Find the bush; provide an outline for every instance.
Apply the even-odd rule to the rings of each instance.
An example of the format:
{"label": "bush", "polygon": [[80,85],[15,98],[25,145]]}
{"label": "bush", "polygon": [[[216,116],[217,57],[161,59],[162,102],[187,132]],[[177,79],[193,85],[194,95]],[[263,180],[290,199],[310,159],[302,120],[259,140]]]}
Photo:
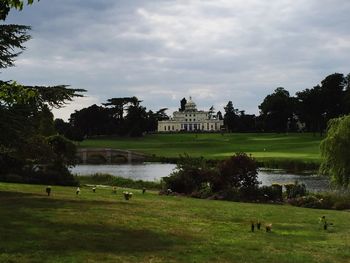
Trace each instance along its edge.
{"label": "bush", "polygon": [[295,206],[305,207],[309,208],[328,209],[335,209],[339,210],[350,209],[350,194],[348,193],[343,194],[330,192],[332,193],[327,193],[310,195],[288,199],[288,203]]}
{"label": "bush", "polygon": [[164,189],[170,189],[173,191],[178,193],[191,194],[194,192],[199,192],[203,185],[210,183],[211,180],[217,176],[216,170],[207,166],[206,161],[202,158],[192,158],[187,155],[183,155],[185,156],[181,156],[174,172],[173,172],[167,177],[163,177],[162,179],[164,183]]}
{"label": "bush", "polygon": [[192,192],[191,197],[200,198],[205,199],[211,197],[213,194],[211,187],[209,183],[204,183],[200,188],[198,191]]}
{"label": "bush", "polygon": [[297,181],[293,184],[287,184],[285,185],[287,198],[294,198],[304,196],[307,194],[306,188],[305,184],[299,184]]}
{"label": "bush", "polygon": [[0,180],[6,182],[18,183],[41,184],[57,185],[70,186],[74,186],[78,185],[78,182],[66,167],[57,168],[57,167],[54,168],[50,166],[35,171],[31,170],[25,170],[20,173],[16,174],[10,174],[0,175]]}
{"label": "bush", "polygon": [[276,184],[274,184],[270,186],[263,186],[258,188],[259,195],[258,196],[258,200],[269,201],[281,201],[283,200],[282,191],[282,185]]}
{"label": "bush", "polygon": [[258,174],[257,169],[257,165],[256,161],[245,153],[236,153],[235,155],[219,164],[219,172],[220,176],[213,182],[213,188],[216,190],[222,190],[227,187],[231,188],[233,187],[242,188],[246,189],[251,188],[255,189],[258,184],[257,176]]}

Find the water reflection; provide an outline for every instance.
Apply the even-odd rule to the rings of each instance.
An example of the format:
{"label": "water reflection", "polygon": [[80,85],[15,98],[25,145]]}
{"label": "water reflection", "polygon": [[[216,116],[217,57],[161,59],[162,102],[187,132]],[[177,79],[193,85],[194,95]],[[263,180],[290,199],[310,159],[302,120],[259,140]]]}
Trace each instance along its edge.
{"label": "water reflection", "polygon": [[[163,177],[168,176],[176,166],[173,164],[151,163],[144,163],[142,164],[133,164],[111,165],[78,165],[70,170],[75,174],[82,175],[90,175],[98,173],[105,174],[109,174],[137,180],[154,181],[159,180]],[[292,183],[296,181],[300,183],[304,183],[309,191],[323,191],[329,189],[329,183],[326,177],[321,177],[314,175],[301,175],[286,173],[282,171],[270,170],[261,170],[258,175],[258,179],[261,183],[261,185],[270,185],[273,183],[278,183],[282,184],[287,183]]]}

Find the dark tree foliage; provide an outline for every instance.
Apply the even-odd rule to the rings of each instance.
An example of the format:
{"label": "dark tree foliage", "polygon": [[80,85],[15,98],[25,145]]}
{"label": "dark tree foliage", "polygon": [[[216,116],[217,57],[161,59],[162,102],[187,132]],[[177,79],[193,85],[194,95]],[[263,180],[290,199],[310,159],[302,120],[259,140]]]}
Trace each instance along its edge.
{"label": "dark tree foliage", "polygon": [[47,105],[44,105],[39,113],[39,124],[38,133],[41,135],[46,137],[51,136],[56,134],[56,132],[54,124],[54,116]]}
{"label": "dark tree foliage", "polygon": [[340,116],[344,112],[343,109],[342,100],[344,95],[345,79],[343,74],[337,73],[328,76],[323,80],[321,82],[322,89],[322,93],[324,100],[325,113],[327,120]]}
{"label": "dark tree foliage", "polygon": [[28,6],[34,3],[34,0],[27,0],[27,2],[26,1],[18,0],[0,0],[0,18],[1,20],[5,20],[11,8],[16,8],[14,9],[22,10],[26,2]]}
{"label": "dark tree foliage", "polygon": [[125,126],[127,130],[125,131],[126,135],[134,137],[138,137],[143,135],[142,134],[146,131],[147,127],[147,117],[146,108],[140,105],[131,105],[127,110],[127,114],[125,120],[126,120],[125,124],[127,124]]}
{"label": "dark tree foliage", "polygon": [[124,118],[124,113],[130,105],[135,105],[133,106],[139,105],[141,101],[139,101],[137,97],[133,96],[134,97],[130,97],[112,98],[107,100],[107,103],[104,103],[103,105],[112,109],[113,115],[115,119],[122,121]]}
{"label": "dark tree foliage", "polygon": [[168,108],[163,108],[154,113],[152,110],[151,112],[151,110],[147,112],[147,123],[146,132],[153,132],[157,131],[158,125],[158,121],[167,120],[169,119],[169,117],[166,113],[166,110],[168,110]]}
{"label": "dark tree foliage", "polygon": [[[25,48],[22,44],[30,39],[30,37],[27,33],[30,28],[29,26],[19,25],[11,25],[0,25],[0,68],[4,68],[8,67],[13,66],[14,60],[21,52],[16,52],[16,50],[24,50]],[[23,7],[24,1],[16,0],[0,0],[0,20],[5,20],[11,8],[22,9]],[[35,1],[31,0],[28,0],[27,4],[31,4]]]}
{"label": "dark tree foliage", "polygon": [[224,119],[222,114],[221,111],[218,111],[217,114],[217,119],[222,120]]}
{"label": "dark tree foliage", "polygon": [[204,186],[208,184],[217,174],[215,169],[209,168],[203,158],[193,158],[186,154],[185,155],[181,155],[175,170],[167,177],[163,177],[166,189],[170,189],[175,192],[189,194],[200,190]]}
{"label": "dark tree foliage", "polygon": [[325,139],[321,143],[321,154],[323,158],[321,163],[320,172],[331,177],[333,182],[339,187],[348,188],[350,185],[350,115],[339,117],[340,118],[331,119],[328,124],[327,133]]}
{"label": "dark tree foliage", "polygon": [[0,25],[0,68],[4,68],[9,67],[14,65],[14,59],[22,52],[18,52],[15,50],[24,50],[25,48],[22,44],[30,39],[30,37],[26,32],[31,29],[29,26],[19,25]]}
{"label": "dark tree foliage", "polygon": [[[57,122],[61,127],[61,132],[67,137],[72,139],[77,136],[76,133],[81,134],[85,137],[99,135],[108,135],[133,136],[141,136],[146,132],[156,132],[158,121],[169,119],[168,115],[166,113],[167,108],[162,108],[156,112],[150,111],[147,112],[145,107],[140,104],[142,102],[136,98],[138,97],[126,97],[122,98],[117,98],[109,99],[108,102],[100,106],[94,105],[71,114],[69,128],[61,122]],[[72,134],[68,134],[73,131],[76,131]]]}
{"label": "dark tree foliage", "polygon": [[219,166],[219,172],[220,176],[213,184],[213,189],[218,190],[235,187],[236,188],[254,188],[258,186],[258,182],[257,177],[258,174],[257,170],[258,166],[254,159],[250,157],[245,153],[237,153],[229,159],[222,162]]}
{"label": "dark tree foliage", "polygon": [[265,131],[284,132],[288,130],[288,122],[293,119],[293,114],[295,110],[295,99],[289,95],[288,91],[281,87],[278,87],[274,92],[274,93],[267,96],[259,107],[265,126]]}
{"label": "dark tree foliage", "polygon": [[224,124],[227,130],[231,132],[234,131],[237,126],[237,111],[233,106],[233,105],[232,101],[229,101],[227,105],[224,108],[225,112],[224,117]]}
{"label": "dark tree foliage", "polygon": [[54,122],[55,130],[56,130],[58,134],[62,135],[68,139],[74,141],[79,141],[77,142],[83,141],[84,137],[84,135],[81,130],[73,126],[71,126],[69,122],[65,122],[64,120],[60,119],[55,119]]}
{"label": "dark tree foliage", "polygon": [[185,106],[187,102],[186,98],[183,98],[180,102],[180,106],[179,111],[184,111],[185,110]]}
{"label": "dark tree foliage", "polygon": [[314,132],[319,132],[323,130],[326,126],[325,111],[324,100],[322,95],[322,91],[320,86],[316,86],[311,89],[306,89],[303,91],[296,93],[296,96],[298,104],[296,113],[299,118],[301,122],[305,123],[306,127],[305,127],[307,131]]}
{"label": "dark tree foliage", "polygon": [[350,106],[349,79],[349,75],[345,77],[343,74],[335,73],[328,76],[323,80],[321,81],[321,85],[317,85],[311,89],[307,89],[296,93],[297,105],[296,114],[301,122],[305,123],[307,131],[323,133],[322,132],[326,129],[327,123],[330,119],[341,116],[350,112]]}
{"label": "dark tree foliage", "polygon": [[80,132],[84,136],[105,135],[109,135],[114,133],[117,129],[117,125],[113,116],[113,112],[109,109],[95,104],[91,106],[75,112],[70,116],[70,124],[72,128]]}
{"label": "dark tree foliage", "polygon": [[346,114],[350,114],[350,72],[345,78],[345,88],[343,100],[343,105],[344,113]]}

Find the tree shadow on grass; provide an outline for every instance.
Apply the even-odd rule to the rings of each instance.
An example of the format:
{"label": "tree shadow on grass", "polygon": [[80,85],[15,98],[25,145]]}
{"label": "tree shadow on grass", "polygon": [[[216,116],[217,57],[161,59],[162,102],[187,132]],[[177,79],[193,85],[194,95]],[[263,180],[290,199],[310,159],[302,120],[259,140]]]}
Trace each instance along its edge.
{"label": "tree shadow on grass", "polygon": [[[95,221],[89,218],[80,222],[80,218],[74,218],[81,210],[93,206],[118,205],[122,203],[103,201],[50,199],[40,195],[8,192],[0,192],[0,221],[1,219],[0,232],[2,237],[0,240],[0,253],[19,253],[23,254],[46,253],[53,255],[58,255],[69,254],[80,251],[92,253],[109,253],[118,255],[153,252],[168,250],[175,245],[185,246],[194,241],[192,237],[178,234],[170,234],[165,231],[160,231],[144,228],[142,225],[135,227],[128,226],[127,221],[123,226],[104,221],[99,218]],[[68,216],[51,220],[55,214],[53,210],[61,208],[64,209],[70,208],[73,212],[73,218]],[[38,213],[44,216],[37,216]],[[50,214],[48,217],[46,211]]]}

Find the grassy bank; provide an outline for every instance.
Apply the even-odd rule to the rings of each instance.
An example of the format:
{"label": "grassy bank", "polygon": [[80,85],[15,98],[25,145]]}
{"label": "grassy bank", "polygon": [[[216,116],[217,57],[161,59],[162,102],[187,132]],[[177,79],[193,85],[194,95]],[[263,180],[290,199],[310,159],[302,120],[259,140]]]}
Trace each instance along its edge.
{"label": "grassy bank", "polygon": [[[350,229],[348,225],[350,218],[349,212],[308,209],[286,206],[240,203],[202,200],[170,196],[159,196],[154,192],[149,191],[143,196],[139,190],[133,190],[135,196],[129,201],[123,200],[120,188],[116,196],[111,193],[111,189],[98,188],[96,193],[83,186],[80,197],[75,195],[75,187],[52,187],[52,196],[48,197],[44,195],[44,186],[0,183],[0,262],[279,262],[349,262],[350,254]],[[259,219],[274,226],[271,234],[261,231],[250,233],[250,221]],[[319,228],[318,218],[324,215],[335,225],[326,231]]]}
{"label": "grassy bank", "polygon": [[148,154],[162,160],[171,160],[178,157],[180,154],[187,153],[192,156],[202,156],[207,159],[216,160],[224,159],[232,155],[237,152],[245,152],[251,154],[265,167],[276,168],[281,168],[278,166],[295,166],[299,165],[307,167],[316,167],[320,162],[320,157],[319,144],[322,138],[311,134],[273,134],[234,133],[230,134],[159,134],[147,135],[141,138],[107,138],[89,139],[82,142],[79,147],[107,147],[121,149],[127,149]]}
{"label": "grassy bank", "polygon": [[90,184],[91,185],[105,185],[123,187],[138,189],[147,188],[145,189],[160,190],[161,186],[160,182],[153,181],[149,181],[135,180],[107,174],[93,174],[95,175],[79,176],[75,176],[76,180],[82,185]]}

